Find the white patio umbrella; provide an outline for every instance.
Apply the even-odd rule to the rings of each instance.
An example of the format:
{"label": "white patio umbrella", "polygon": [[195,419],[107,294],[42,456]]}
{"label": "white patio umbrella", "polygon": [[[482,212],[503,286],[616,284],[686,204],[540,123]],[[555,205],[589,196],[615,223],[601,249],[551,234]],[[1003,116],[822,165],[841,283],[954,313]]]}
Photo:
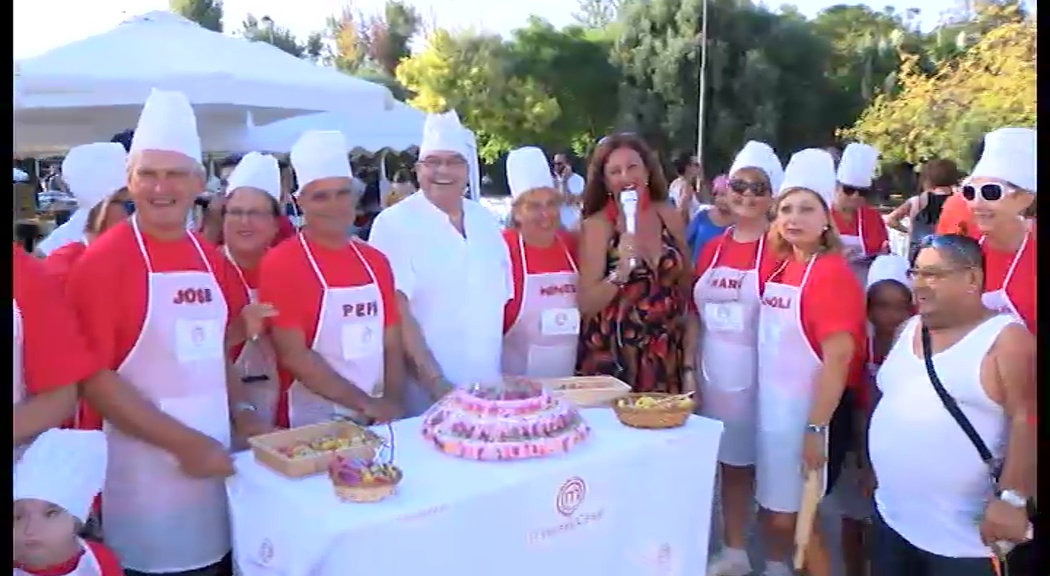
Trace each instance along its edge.
{"label": "white patio umbrella", "polygon": [[107,139],[115,133],[134,126],[140,110],[152,87],[184,92],[196,109],[206,150],[223,151],[244,138],[247,129],[246,112],[251,112],[257,125],[312,112],[345,111],[364,115],[382,112],[392,107],[395,100],[387,88],[293,57],[270,45],[212,32],[180,16],[160,11],[130,18],[109,31],[18,62],[20,99],[16,123],[16,149],[22,153],[64,150],[78,144]]}
{"label": "white patio umbrella", "polygon": [[362,115],[331,112],[299,116],[279,121],[265,126],[250,128],[248,134],[239,151],[255,151],[277,153],[287,153],[302,133],[311,130],[339,130],[353,150],[373,153],[385,149],[404,151],[420,145],[426,113],[401,102],[396,102],[391,110],[369,115]]}

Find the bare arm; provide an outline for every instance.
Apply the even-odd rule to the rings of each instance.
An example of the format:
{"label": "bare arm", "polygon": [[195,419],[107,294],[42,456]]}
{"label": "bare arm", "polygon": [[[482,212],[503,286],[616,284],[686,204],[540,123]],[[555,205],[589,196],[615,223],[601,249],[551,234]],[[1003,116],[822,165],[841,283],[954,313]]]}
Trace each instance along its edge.
{"label": "bare arm", "polygon": [[400,325],[396,324],[384,330],[384,397],[398,405],[403,406],[404,397],[405,365],[405,358]]}
{"label": "bare arm", "polygon": [[199,438],[201,434],[167,414],[141,395],[136,388],[128,383],[112,370],[102,370],[81,383],[80,387],[83,398],[108,421],[127,434],[171,453],[178,453],[187,442]]}
{"label": "bare arm", "polygon": [[300,382],[310,391],[341,406],[360,411],[370,402],[369,396],[354,383],[347,380],[338,374],[314,351],[306,345],[305,337],[300,330],[280,328],[273,326],[271,334],[275,349],[282,365]]}
{"label": "bare arm", "polygon": [[68,418],[73,416],[77,400],[77,385],[67,385],[50,391],[36,394],[14,405],[13,424],[13,441],[16,446],[30,440],[48,429],[59,427]]}
{"label": "bare arm", "polygon": [[447,391],[448,383],[444,376],[440,367],[426,342],[421,329],[412,312],[410,304],[402,292],[396,291],[397,299],[401,321],[400,330],[403,356],[408,365],[409,369],[434,398],[439,398]]}
{"label": "bare arm", "polygon": [[595,314],[609,304],[619,292],[619,287],[605,280],[606,250],[612,235],[611,224],[600,218],[592,216],[582,221],[579,239],[579,272],[577,302],[580,313],[585,316]]}
{"label": "bare arm", "polygon": [[854,352],[854,344],[852,336],[847,332],[837,332],[827,337],[821,344],[823,361],[817,375],[817,389],[811,405],[808,423],[819,425],[827,425],[830,421],[841,400],[846,384],[846,380],[850,363]]}
{"label": "bare arm", "polygon": [[1004,464],[999,483],[999,489],[1010,489],[1029,497],[1035,494],[1037,472],[1036,427],[1032,425],[1032,418],[1036,405],[1036,390],[1034,373],[1035,361],[1035,339],[1025,328],[1019,325],[1010,325],[1002,331],[993,348],[990,358],[993,363],[992,370],[986,370],[982,365],[982,381],[987,375],[992,381],[992,389],[999,393],[992,396],[999,396],[1008,422],[1008,439]]}
{"label": "bare arm", "polygon": [[903,225],[902,220],[906,217],[912,219],[918,211],[918,206],[921,196],[910,198],[891,212],[886,219],[886,223],[887,227],[902,233],[907,234],[910,232],[909,227]]}

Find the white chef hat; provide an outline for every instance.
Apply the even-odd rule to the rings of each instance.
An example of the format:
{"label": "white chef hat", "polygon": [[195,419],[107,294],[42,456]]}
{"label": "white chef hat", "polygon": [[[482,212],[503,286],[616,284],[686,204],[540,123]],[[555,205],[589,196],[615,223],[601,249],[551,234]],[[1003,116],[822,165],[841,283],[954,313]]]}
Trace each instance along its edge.
{"label": "white chef hat", "polygon": [[344,135],[338,131],[323,131],[312,130],[303,133],[290,150],[290,160],[296,175],[298,186],[297,194],[307,185],[319,179],[336,177],[352,179],[352,170],[348,156],[349,152]]}
{"label": "white chef hat", "polygon": [[469,151],[467,132],[460,122],[458,115],[453,109],[441,114],[429,114],[425,120],[422,139],[419,151],[419,158],[422,159],[432,152],[451,152],[459,154],[468,160],[471,155]]}
{"label": "white chef hat", "polygon": [[237,188],[248,187],[264,191],[276,200],[280,200],[280,170],[278,162],[273,156],[262,154],[258,152],[250,152],[243,157],[228,177],[227,193],[232,194]]}
{"label": "white chef hat", "polygon": [[772,191],[778,190],[784,175],[783,167],[773,148],[766,143],[752,140],[747,142],[743,148],[737,154],[728,173],[729,178],[739,170],[746,168],[756,168],[762,170],[769,180]]}
{"label": "white chef hat", "polygon": [[45,501],[59,506],[83,522],[86,520],[94,500],[102,489],[105,478],[107,463],[107,446],[105,433],[99,431],[51,429],[44,432],[32,442],[14,467],[13,500],[34,499]]}
{"label": "white chef hat", "polygon": [[870,188],[872,184],[874,173],[876,169],[879,155],[878,151],[872,146],[860,143],[849,143],[843,152],[838,166],[837,175],[838,182],[844,185],[860,188]]}
{"label": "white chef hat", "polygon": [[554,183],[552,173],[545,155],[541,149],[529,146],[512,150],[508,155],[506,162],[507,181],[512,196],[515,200],[524,193],[537,188],[554,188]]}
{"label": "white chef hat", "polygon": [[870,290],[873,285],[883,280],[895,280],[911,290],[912,284],[908,275],[908,271],[910,267],[908,260],[902,256],[894,254],[884,254],[876,257],[872,263],[868,271],[866,286],[866,290]]}
{"label": "white chef hat", "polygon": [[186,96],[181,92],[162,90],[154,88],[146,101],[139,118],[132,140],[129,153],[133,153],[144,150],[170,151],[182,154],[198,162],[202,161],[202,147],[198,132],[195,113]]}
{"label": "white chef hat", "polygon": [[77,242],[82,239],[91,209],[125,185],[127,153],[121,144],[110,142],[99,142],[72,148],[61,165],[61,173],[64,180],[77,200],[78,208],[67,221],[57,228],[38,245],[39,250],[46,255],[58,248],[72,242]]}
{"label": "white chef hat", "polygon": [[984,148],[980,159],[969,176],[971,178],[993,178],[1003,180],[1031,192],[1036,192],[1037,184],[1037,171],[1036,167],[1037,151],[1037,134],[1035,128],[1005,127],[989,133],[984,137]]}
{"label": "white chef hat", "polygon": [[795,153],[790,159],[785,169],[784,176],[779,189],[778,196],[789,190],[799,188],[810,190],[822,198],[829,210],[832,204],[836,187],[836,175],[833,157],[825,150],[813,148],[808,148]]}

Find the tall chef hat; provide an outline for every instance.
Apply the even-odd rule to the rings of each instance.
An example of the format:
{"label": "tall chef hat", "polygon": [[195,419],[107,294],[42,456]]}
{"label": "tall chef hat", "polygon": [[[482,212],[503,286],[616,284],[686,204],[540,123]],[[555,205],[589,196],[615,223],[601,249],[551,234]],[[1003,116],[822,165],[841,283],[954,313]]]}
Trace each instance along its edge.
{"label": "tall chef hat", "polygon": [[868,271],[866,286],[866,290],[870,291],[873,285],[884,280],[893,280],[899,282],[910,290],[913,286],[907,272],[910,267],[907,259],[902,256],[894,254],[884,254],[876,257],[872,263]]}
{"label": "tall chef hat", "polygon": [[879,154],[875,148],[869,145],[858,143],[850,143],[844,150],[838,166],[837,177],[838,182],[844,185],[860,188],[871,188],[874,174],[877,165]]}
{"label": "tall chef hat", "polygon": [[728,174],[730,177],[739,170],[746,168],[756,168],[762,170],[769,180],[772,191],[778,190],[784,175],[784,169],[774,150],[767,143],[756,141],[748,141],[735,157]]}
{"label": "tall chef hat", "polygon": [[984,148],[980,159],[970,175],[970,178],[992,178],[1004,180],[1025,190],[1035,193],[1037,186],[1037,171],[1036,167],[1037,151],[1037,130],[1030,128],[1008,127],[996,130],[987,134],[984,139]]}
{"label": "tall chef hat", "polygon": [[536,147],[523,147],[511,151],[508,155],[506,162],[507,181],[512,196],[515,200],[524,193],[537,188],[554,188],[554,183],[550,167],[542,150]]}
{"label": "tall chef hat", "polygon": [[785,170],[784,176],[779,189],[778,196],[791,189],[800,188],[812,191],[822,198],[829,210],[833,200],[836,187],[836,175],[833,158],[826,150],[810,148],[797,152],[791,157]]}
{"label": "tall chef hat", "polygon": [[43,254],[48,255],[54,250],[71,242],[77,242],[82,239],[91,209],[125,185],[127,154],[122,144],[109,142],[101,142],[73,147],[61,164],[61,173],[72,193],[77,198],[78,207],[68,220],[57,228],[42,241],[38,247]]}
{"label": "tall chef hat", "polygon": [[146,150],[168,151],[180,153],[198,162],[202,161],[202,147],[197,128],[196,116],[186,96],[181,92],[162,90],[154,88],[143,107],[131,142],[130,153]]}
{"label": "tall chef hat", "polygon": [[450,152],[457,153],[467,160],[471,156],[468,144],[467,132],[460,122],[458,115],[454,110],[439,114],[429,114],[425,120],[422,139],[419,151],[419,158],[423,159],[429,154],[435,152]]}
{"label": "tall chef hat", "polygon": [[242,158],[228,177],[227,192],[231,193],[239,188],[248,187],[264,191],[276,200],[280,200],[280,172],[278,161],[273,156],[262,154],[258,152],[250,152]]}
{"label": "tall chef hat", "polygon": [[325,178],[343,178],[352,179],[352,170],[349,160],[349,152],[344,135],[338,131],[306,131],[294,144],[290,152],[290,160],[294,170],[299,188],[296,195],[307,185],[317,180]]}
{"label": "tall chef hat", "polygon": [[94,500],[103,487],[107,464],[107,450],[106,437],[104,432],[61,429],[50,429],[41,434],[26,450],[14,468],[13,500],[34,499],[45,501],[59,506],[83,522],[86,520]]}

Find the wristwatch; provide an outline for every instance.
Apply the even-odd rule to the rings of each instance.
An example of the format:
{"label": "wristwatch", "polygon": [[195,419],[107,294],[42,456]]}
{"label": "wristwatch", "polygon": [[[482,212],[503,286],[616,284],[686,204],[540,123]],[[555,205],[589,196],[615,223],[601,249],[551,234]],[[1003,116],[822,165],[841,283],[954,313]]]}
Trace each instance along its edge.
{"label": "wristwatch", "polygon": [[828,424],[807,424],[805,429],[807,433],[818,434],[824,434],[828,428]]}
{"label": "wristwatch", "polygon": [[997,497],[1002,501],[1016,508],[1022,509],[1026,509],[1028,504],[1028,498],[1013,490],[1008,489],[1006,490],[1002,490]]}

